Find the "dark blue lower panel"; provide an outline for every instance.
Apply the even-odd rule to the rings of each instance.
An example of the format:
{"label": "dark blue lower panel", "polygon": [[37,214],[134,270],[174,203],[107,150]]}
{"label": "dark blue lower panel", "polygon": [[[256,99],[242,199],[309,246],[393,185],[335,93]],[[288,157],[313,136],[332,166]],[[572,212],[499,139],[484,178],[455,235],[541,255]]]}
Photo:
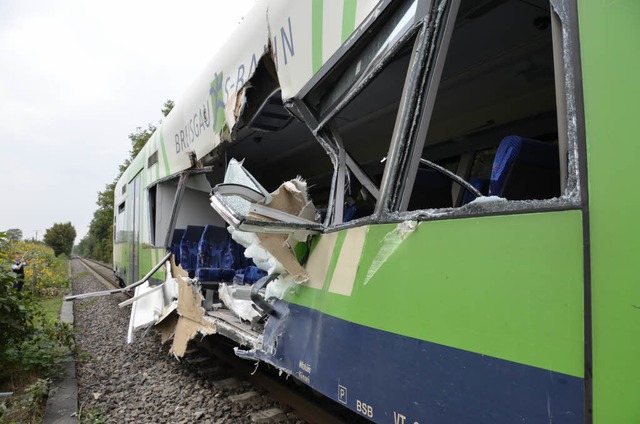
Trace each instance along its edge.
{"label": "dark blue lower panel", "polygon": [[260,359],[287,371],[320,392],[377,422],[400,424],[427,423],[488,423],[583,423],[583,379],[399,335],[355,324],[297,305],[279,302],[275,305],[281,313],[279,318],[271,317],[266,327],[264,337],[264,351],[242,352],[241,356]]}

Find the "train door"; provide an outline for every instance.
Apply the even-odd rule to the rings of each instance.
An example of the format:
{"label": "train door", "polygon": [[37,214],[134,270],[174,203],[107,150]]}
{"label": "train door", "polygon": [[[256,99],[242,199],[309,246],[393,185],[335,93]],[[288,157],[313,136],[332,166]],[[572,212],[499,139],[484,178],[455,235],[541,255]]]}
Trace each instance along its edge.
{"label": "train door", "polygon": [[129,271],[126,283],[131,284],[137,281],[139,276],[140,237],[140,228],[141,206],[140,202],[141,182],[142,172],[139,172],[129,184],[129,189],[131,202],[129,219],[130,219],[130,231],[131,236],[129,242],[130,255],[129,256]]}

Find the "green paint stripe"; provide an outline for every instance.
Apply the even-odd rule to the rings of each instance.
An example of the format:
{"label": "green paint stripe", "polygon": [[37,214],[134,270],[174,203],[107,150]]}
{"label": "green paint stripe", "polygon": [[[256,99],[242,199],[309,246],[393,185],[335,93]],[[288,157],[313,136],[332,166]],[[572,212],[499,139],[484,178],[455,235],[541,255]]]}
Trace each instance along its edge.
{"label": "green paint stripe", "polygon": [[160,132],[160,143],[162,151],[162,155],[165,169],[165,176],[168,176],[170,172],[166,150],[164,139],[163,135],[162,126],[157,130]]}
{"label": "green paint stripe", "polygon": [[321,68],[323,60],[322,58],[323,50],[323,9],[324,7],[323,0],[313,0],[312,3],[312,71],[314,74]]}
{"label": "green paint stripe", "polygon": [[[156,168],[155,171],[156,171],[155,180],[158,180],[160,176],[159,173],[160,164],[159,163],[159,158],[157,163],[156,161],[155,168]],[[155,151],[159,153],[155,153],[158,155],[161,154],[157,151],[159,150],[158,144],[158,140],[159,138],[156,134],[154,137]]]}
{"label": "green paint stripe", "polygon": [[352,34],[355,28],[356,12],[357,4],[357,0],[344,0],[343,9],[342,30],[341,41],[344,43],[347,38]]}

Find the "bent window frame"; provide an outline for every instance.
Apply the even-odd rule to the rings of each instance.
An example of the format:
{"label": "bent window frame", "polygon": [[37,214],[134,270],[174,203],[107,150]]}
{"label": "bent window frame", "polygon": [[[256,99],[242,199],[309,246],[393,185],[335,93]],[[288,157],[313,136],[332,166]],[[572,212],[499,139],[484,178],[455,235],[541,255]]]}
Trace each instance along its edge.
{"label": "bent window frame", "polygon": [[[366,218],[344,223],[331,219],[329,212],[324,226],[337,229],[376,222],[397,222],[409,219],[424,220],[548,210],[576,209],[580,207],[580,198],[578,164],[578,142],[579,126],[583,124],[578,121],[577,89],[574,83],[577,79],[575,33],[576,29],[575,14],[570,13],[576,6],[571,0],[550,0],[550,7],[553,30],[554,73],[557,95],[558,137],[566,137],[567,170],[562,185],[562,195],[556,198],[532,201],[509,200],[492,207],[457,207],[429,210],[406,211],[423,145],[417,141],[425,139],[454,25],[460,0],[434,2],[427,0],[418,2],[413,22],[400,37],[404,42],[410,33],[417,34],[416,43],[407,74],[400,106],[378,199],[374,213]],[[343,181],[346,164],[344,153],[340,148],[340,142],[333,137],[330,125],[332,117],[353,98],[393,56],[397,49],[387,53],[378,65],[370,68],[370,75],[361,78],[345,92],[346,100],[339,103],[338,107],[321,117],[308,102],[309,95],[323,85],[323,81],[305,93],[303,99],[293,99],[288,105],[297,115],[303,117],[334,162],[334,172],[332,188],[333,214],[339,215],[342,201],[339,182]],[[354,52],[338,52],[344,56],[329,63],[339,63],[346,57],[353,57]],[[332,73],[324,71],[325,76]]]}

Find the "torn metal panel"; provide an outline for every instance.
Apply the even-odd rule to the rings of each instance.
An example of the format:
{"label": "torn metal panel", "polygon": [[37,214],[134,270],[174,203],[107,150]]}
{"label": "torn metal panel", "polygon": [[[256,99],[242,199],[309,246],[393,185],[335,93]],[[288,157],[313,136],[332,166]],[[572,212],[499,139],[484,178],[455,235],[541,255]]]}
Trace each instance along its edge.
{"label": "torn metal panel", "polygon": [[[271,194],[266,193],[263,187],[243,168],[241,163],[232,159],[225,177],[225,185],[214,188],[211,198],[212,206],[230,225],[232,237],[246,248],[245,256],[253,259],[257,266],[271,274],[285,272],[293,276],[298,283],[308,280],[307,272],[299,263],[292,249],[298,242],[305,242],[311,231],[306,226],[321,226],[315,221],[315,207],[308,197],[306,182],[299,178],[285,182]],[[281,222],[285,224],[296,224],[297,227],[283,228],[273,233],[266,231],[268,224]],[[257,194],[265,193],[263,199],[255,202],[245,193],[248,189]],[[242,224],[246,221],[253,221],[252,233],[246,232]],[[232,184],[238,187],[235,193],[226,189]],[[264,232],[261,224],[265,225]]]}
{"label": "torn metal panel", "polygon": [[[235,132],[243,121],[249,88],[263,58],[273,62],[273,77],[281,88],[282,99],[286,101],[299,93],[326,62],[330,61],[344,44],[345,38],[351,36],[348,42],[350,46],[365,33],[360,27],[363,23],[366,28],[374,21],[381,8],[376,0],[359,0],[354,3],[354,13],[344,16],[343,25],[337,25],[331,20],[323,20],[311,3],[291,0],[273,0],[256,3],[228,38],[230,42],[222,46],[202,72],[178,101],[152,139],[154,144],[162,143],[166,161],[165,175],[172,175],[191,166],[188,152],[193,152],[198,160],[210,154],[222,143],[233,140]],[[343,11],[339,3],[327,3],[325,12],[340,17]],[[318,34],[323,42],[318,43]],[[139,155],[147,155],[146,150]]]}
{"label": "torn metal panel", "polygon": [[[553,33],[556,43],[560,37],[562,48],[562,64],[557,64],[557,58],[553,58],[556,67],[563,67],[564,78],[556,89],[558,97],[564,94],[565,99],[558,98],[559,105],[559,110],[565,110],[566,122],[559,122],[560,128],[566,129],[567,155],[567,179],[564,197],[577,203],[581,202],[580,185],[580,174],[578,146],[579,127],[585,123],[579,122],[579,114],[578,99],[580,87],[576,85],[576,81],[581,81],[579,62],[580,52],[577,31],[577,22],[572,22],[572,17],[577,16],[574,3],[566,0],[551,0]],[[561,35],[556,33],[558,18],[561,23]]]}
{"label": "torn metal panel", "polygon": [[120,307],[133,303],[130,319],[127,339],[127,343],[132,343],[133,339],[133,333],[140,328],[145,328],[153,324],[161,313],[164,305],[162,290],[162,285],[153,287],[150,287],[148,282],[136,288],[134,297],[125,302],[120,303]]}
{"label": "torn metal panel", "polygon": [[[225,108],[225,115],[226,127],[229,129],[234,129],[239,119],[242,114],[245,107],[247,101],[246,96],[246,89],[243,85],[243,88],[238,90],[239,91],[235,93],[230,96]],[[221,136],[222,141],[231,141],[230,134],[223,134],[227,136]]]}
{"label": "torn metal panel", "polygon": [[[205,336],[218,333],[235,341],[241,345],[256,348],[262,345],[260,335],[248,329],[230,322],[236,317],[230,313],[225,314],[213,312],[207,313],[202,305],[204,299],[197,281],[189,278],[187,272],[177,265],[172,258],[162,290],[157,291],[160,297],[156,302],[165,306],[159,311],[156,306],[155,320],[156,328],[160,330],[163,344],[172,338],[174,338],[169,352],[178,357],[182,357],[186,351],[188,342],[198,335]],[[135,301],[134,305],[147,297]]]}
{"label": "torn metal panel", "polygon": [[[167,264],[166,277],[165,282],[157,286],[151,286],[147,282],[135,288],[135,294],[132,298],[120,303],[119,308],[133,304],[130,319],[127,340],[128,344],[133,342],[133,335],[135,331],[141,328],[146,328],[153,324],[159,323],[173,312],[177,307],[177,282],[171,275],[170,264]],[[171,261],[173,264],[173,257]]]}
{"label": "torn metal panel", "polygon": [[[290,234],[272,234],[258,233],[256,235],[261,245],[267,251],[280,263],[286,272],[292,276],[298,282],[302,282],[308,280],[308,275],[306,271],[298,261],[293,251],[293,247],[299,242],[306,241],[307,234],[297,234],[293,232]],[[272,200],[269,204],[268,207],[278,211],[282,211],[295,216],[306,215],[301,217],[310,221],[314,218],[315,210],[307,196],[306,183],[299,179],[295,179],[282,184],[278,189],[271,194]],[[266,217],[249,214],[257,220],[269,220]]]}

